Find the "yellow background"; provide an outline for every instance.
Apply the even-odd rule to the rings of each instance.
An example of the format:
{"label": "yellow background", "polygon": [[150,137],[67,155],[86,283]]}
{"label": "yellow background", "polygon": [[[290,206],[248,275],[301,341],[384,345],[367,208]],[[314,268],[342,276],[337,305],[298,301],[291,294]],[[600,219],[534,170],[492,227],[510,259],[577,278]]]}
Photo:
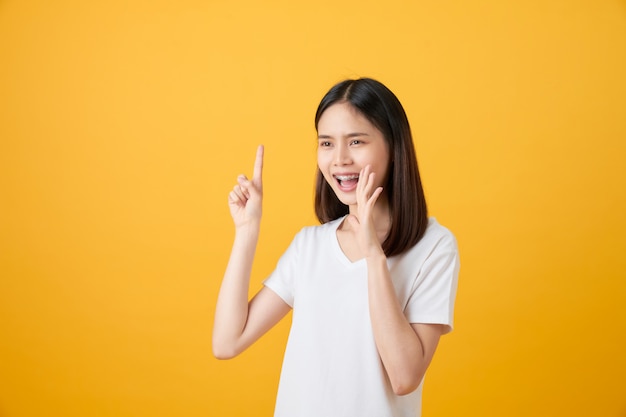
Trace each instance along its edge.
{"label": "yellow background", "polygon": [[456,234],[463,255],[454,332],[444,338],[427,377],[424,393],[424,416],[626,416],[626,39],[626,2],[617,0],[579,1],[335,1],[22,1],[0,0],[0,417],[51,416],[271,416],[288,324],[287,320],[239,358],[222,363],[211,357],[210,337],[214,304],[234,233],[225,200],[239,172],[250,174],[257,143],[266,144],[264,223],[251,289],[257,289],[293,236],[303,225],[315,223],[312,206],[315,153],[314,110],[327,88],[346,77],[371,76],[385,82],[404,103],[412,125],[431,213]]}

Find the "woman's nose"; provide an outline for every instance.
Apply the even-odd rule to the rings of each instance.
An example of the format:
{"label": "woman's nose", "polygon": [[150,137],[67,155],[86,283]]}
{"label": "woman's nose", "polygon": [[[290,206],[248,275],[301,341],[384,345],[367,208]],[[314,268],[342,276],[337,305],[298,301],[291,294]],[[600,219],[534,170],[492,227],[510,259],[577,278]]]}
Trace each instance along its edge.
{"label": "woman's nose", "polygon": [[350,163],[351,161],[350,153],[346,146],[338,146],[335,148],[334,157],[334,164],[337,165],[345,165]]}

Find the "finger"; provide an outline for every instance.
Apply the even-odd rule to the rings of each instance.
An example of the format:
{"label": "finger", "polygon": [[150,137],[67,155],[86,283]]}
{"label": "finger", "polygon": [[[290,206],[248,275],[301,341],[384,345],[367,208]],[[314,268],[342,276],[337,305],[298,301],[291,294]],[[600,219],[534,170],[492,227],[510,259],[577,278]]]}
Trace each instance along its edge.
{"label": "finger", "polygon": [[241,196],[236,193],[234,189],[233,192],[232,190],[228,195],[228,203],[230,204],[245,205],[246,201],[246,200],[241,198]]}
{"label": "finger", "polygon": [[365,191],[366,185],[368,181],[368,171],[369,165],[363,168],[362,168],[359,174],[359,178],[357,184],[357,199],[365,194]]}
{"label": "finger", "polygon": [[257,195],[257,188],[253,182],[247,179],[244,175],[240,175],[237,179],[238,179],[239,186],[240,186],[245,196],[249,199],[252,194]]}
{"label": "finger", "polygon": [[369,164],[363,171],[363,183],[361,187],[361,194],[364,199],[368,201],[371,196],[372,192],[375,182],[375,173],[371,171],[371,167],[370,169]]}
{"label": "finger", "polygon": [[369,174],[370,166],[368,165],[361,169],[361,170],[359,174],[359,178],[358,182],[362,187],[367,183]]}
{"label": "finger", "polygon": [[365,186],[365,188],[366,196],[370,197],[369,196],[372,192],[375,182],[375,174],[376,173],[372,172],[368,174],[368,180]]}
{"label": "finger", "polygon": [[383,191],[383,187],[377,187],[374,191],[371,196],[368,200],[368,202],[372,207],[376,202],[377,200],[382,193]]}
{"label": "finger", "polygon": [[241,184],[239,185],[235,185],[234,190],[242,199],[246,200],[250,199],[250,193],[249,189],[245,186]]}
{"label": "finger", "polygon": [[263,160],[264,156],[264,146],[260,144],[257,150],[252,179],[255,183],[260,185],[262,182]]}

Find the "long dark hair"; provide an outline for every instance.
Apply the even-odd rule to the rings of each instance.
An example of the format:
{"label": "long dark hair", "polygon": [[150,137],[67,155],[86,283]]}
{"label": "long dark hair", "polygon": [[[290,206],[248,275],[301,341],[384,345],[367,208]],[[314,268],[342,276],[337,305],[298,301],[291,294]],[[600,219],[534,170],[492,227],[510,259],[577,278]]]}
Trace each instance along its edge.
{"label": "long dark hair", "polygon": [[[354,80],[345,80],[332,87],[320,102],[315,117],[315,128],[317,129],[320,118],[326,109],[336,103],[347,102],[369,120],[383,135],[388,144],[390,157],[388,181],[383,187],[388,196],[391,220],[390,232],[381,246],[388,257],[400,254],[414,246],[421,238],[425,232],[428,222],[427,206],[419,172],[410,126],[405,112],[399,100],[388,88],[378,81],[368,78],[361,78]],[[349,213],[349,208],[339,200],[318,168],[315,191],[315,212],[320,222],[325,223],[339,218]]]}

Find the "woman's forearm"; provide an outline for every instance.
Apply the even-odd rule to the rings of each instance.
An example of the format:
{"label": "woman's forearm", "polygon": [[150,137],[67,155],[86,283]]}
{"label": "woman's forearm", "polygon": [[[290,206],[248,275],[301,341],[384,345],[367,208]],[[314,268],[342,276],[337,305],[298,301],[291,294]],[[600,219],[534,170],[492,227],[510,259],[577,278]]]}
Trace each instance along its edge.
{"label": "woman's forearm", "polygon": [[394,391],[398,395],[405,395],[415,390],[423,378],[429,359],[425,357],[423,344],[418,335],[405,317],[399,304],[384,255],[367,258],[368,272],[368,294],[371,320],[376,344],[378,351]]}
{"label": "woman's forearm", "polygon": [[237,355],[238,342],[242,335],[248,318],[248,298],[250,277],[259,234],[259,225],[255,224],[237,228],[231,253],[223,279],[218,297],[216,306],[213,333],[213,354],[219,358],[227,358]]}

